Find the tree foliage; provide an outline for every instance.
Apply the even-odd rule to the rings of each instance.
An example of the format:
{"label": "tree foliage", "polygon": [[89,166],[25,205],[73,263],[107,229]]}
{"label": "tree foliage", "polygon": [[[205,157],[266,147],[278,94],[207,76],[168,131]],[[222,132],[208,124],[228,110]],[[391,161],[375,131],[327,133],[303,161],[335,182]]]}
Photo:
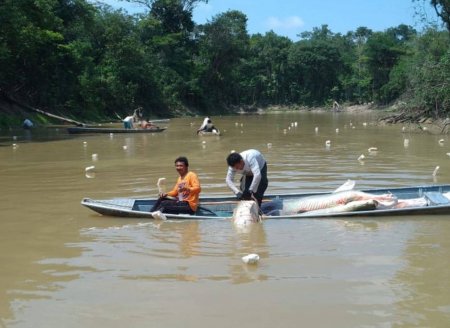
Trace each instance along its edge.
{"label": "tree foliage", "polygon": [[426,110],[435,115],[447,115],[450,110],[449,0],[411,0],[426,4],[435,10],[449,31],[432,26],[420,33],[404,24],[381,31],[375,31],[363,26],[345,34],[333,33],[326,24],[301,33],[299,41],[294,42],[271,31],[264,34],[248,35],[246,15],[239,11],[231,10],[217,15],[205,24],[197,25],[192,18],[192,11],[196,5],[208,0],[123,0],[143,5],[147,10],[140,14],[133,15],[85,0],[3,0],[0,6],[0,90],[3,94],[34,106],[84,119],[124,116],[137,107],[142,107],[146,116],[188,115],[194,113],[226,113],[239,106],[257,106],[294,104],[317,106],[329,105],[334,100],[351,103],[376,102],[385,105],[401,99],[415,109]]}

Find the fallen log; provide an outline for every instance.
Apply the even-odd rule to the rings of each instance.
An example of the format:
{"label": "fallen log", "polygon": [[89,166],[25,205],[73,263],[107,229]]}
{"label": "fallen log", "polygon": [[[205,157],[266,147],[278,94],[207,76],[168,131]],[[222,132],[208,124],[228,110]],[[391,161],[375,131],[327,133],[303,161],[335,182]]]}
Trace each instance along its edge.
{"label": "fallen log", "polygon": [[3,97],[5,97],[8,101],[12,102],[21,107],[25,109],[39,113],[55,119],[59,120],[80,126],[84,126],[87,124],[72,119],[57,115],[53,114],[37,108],[32,107],[21,102],[13,98],[0,90],[1,93]]}

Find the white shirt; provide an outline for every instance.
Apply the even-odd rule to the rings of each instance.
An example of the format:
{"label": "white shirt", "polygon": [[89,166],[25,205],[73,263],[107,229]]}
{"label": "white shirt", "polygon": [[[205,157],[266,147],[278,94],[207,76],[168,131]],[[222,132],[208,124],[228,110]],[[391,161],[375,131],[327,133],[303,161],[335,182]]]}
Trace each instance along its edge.
{"label": "white shirt", "polygon": [[231,167],[228,167],[226,182],[229,188],[236,194],[241,191],[234,185],[234,180],[236,173],[248,176],[253,176],[252,182],[249,188],[249,191],[256,192],[258,188],[259,184],[261,180],[261,170],[266,163],[266,161],[262,154],[259,151],[252,149],[241,152],[240,155],[242,156],[244,163],[244,168],[241,170],[237,170]]}

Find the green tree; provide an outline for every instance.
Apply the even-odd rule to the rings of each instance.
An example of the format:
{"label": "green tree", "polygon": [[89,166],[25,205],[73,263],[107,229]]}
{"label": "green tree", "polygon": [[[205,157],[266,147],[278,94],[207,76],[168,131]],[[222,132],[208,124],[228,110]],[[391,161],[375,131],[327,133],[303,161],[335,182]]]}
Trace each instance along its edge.
{"label": "green tree", "polygon": [[339,75],[343,69],[343,62],[337,45],[333,42],[334,34],[329,30],[327,25],[324,25],[320,28],[314,28],[312,32],[306,32],[301,35],[304,39],[293,44],[289,51],[288,57],[289,73],[291,81],[291,100],[310,105],[320,105],[324,103],[328,100],[334,88],[339,88]]}
{"label": "green tree", "polygon": [[238,73],[241,60],[246,57],[249,44],[249,37],[246,29],[247,17],[242,13],[238,11],[228,11],[213,18],[211,22],[199,27],[199,55],[196,61],[199,78],[200,88],[204,90],[203,95],[209,94],[204,98],[212,107],[215,103],[226,104],[238,104],[240,97],[240,91],[236,83],[239,77]]}

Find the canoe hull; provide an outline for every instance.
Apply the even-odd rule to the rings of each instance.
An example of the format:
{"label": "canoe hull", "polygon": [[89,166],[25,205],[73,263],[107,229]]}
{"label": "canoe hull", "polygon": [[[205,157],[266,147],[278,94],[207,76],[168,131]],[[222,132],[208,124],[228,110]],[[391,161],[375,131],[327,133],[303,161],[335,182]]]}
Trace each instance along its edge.
{"label": "canoe hull", "polygon": [[[436,197],[436,195],[441,195],[450,191],[450,185],[437,185],[433,186],[427,186],[385,189],[378,189],[362,190],[365,192],[377,195],[391,193],[400,199],[414,199],[420,197],[428,197],[430,200],[428,206],[416,206],[401,208],[394,208],[356,211],[348,212],[312,213],[307,212],[290,215],[278,215],[264,216],[265,219],[281,219],[334,218],[352,218],[421,215],[441,215],[450,214],[450,202],[444,197]],[[120,198],[107,200],[95,200],[86,198],[81,201],[82,205],[102,215],[109,216],[136,218],[144,218],[153,219],[150,209],[157,200],[153,198],[145,199]],[[228,219],[232,217],[233,211],[237,204],[235,197],[202,197],[199,209],[195,215],[182,215],[166,214],[167,218],[172,219]],[[265,196],[265,202],[269,202],[275,200],[287,200],[318,195],[327,195],[332,193],[305,193],[303,194],[289,194],[269,195]]]}
{"label": "canoe hull", "polygon": [[81,127],[69,127],[71,128],[67,128],[69,134],[79,134],[102,133],[132,133],[130,134],[137,133],[157,133],[166,130],[166,128],[162,128],[140,129],[135,129],[113,128],[103,128]]}

